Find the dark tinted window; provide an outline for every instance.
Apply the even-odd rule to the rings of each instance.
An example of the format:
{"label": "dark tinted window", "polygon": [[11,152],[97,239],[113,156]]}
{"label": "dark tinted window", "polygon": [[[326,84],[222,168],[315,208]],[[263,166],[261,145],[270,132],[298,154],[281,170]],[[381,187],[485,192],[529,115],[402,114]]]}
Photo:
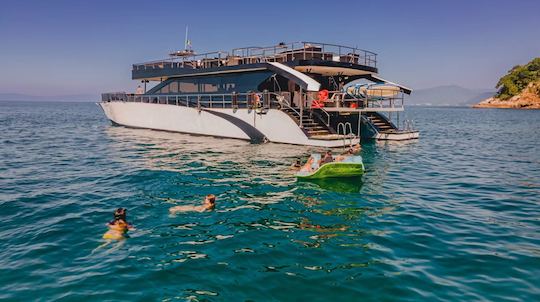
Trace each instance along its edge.
{"label": "dark tinted window", "polygon": [[269,78],[273,74],[268,71],[258,71],[260,72],[237,73],[218,75],[187,78],[170,79],[149,92],[150,94],[155,93],[162,93],[166,94],[173,93],[228,93],[237,92],[239,93],[257,90],[259,85]]}

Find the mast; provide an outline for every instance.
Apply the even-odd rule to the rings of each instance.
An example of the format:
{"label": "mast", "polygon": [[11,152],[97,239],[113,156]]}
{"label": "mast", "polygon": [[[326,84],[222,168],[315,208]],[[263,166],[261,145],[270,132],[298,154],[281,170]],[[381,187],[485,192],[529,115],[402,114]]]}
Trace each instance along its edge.
{"label": "mast", "polygon": [[188,25],[186,25],[185,38],[185,50],[189,49],[188,48]]}
{"label": "mast", "polygon": [[187,57],[194,56],[195,54],[193,50],[191,48],[191,42],[188,38],[188,27],[186,24],[185,37],[184,46],[184,50],[181,50],[175,51],[169,54],[172,57]]}

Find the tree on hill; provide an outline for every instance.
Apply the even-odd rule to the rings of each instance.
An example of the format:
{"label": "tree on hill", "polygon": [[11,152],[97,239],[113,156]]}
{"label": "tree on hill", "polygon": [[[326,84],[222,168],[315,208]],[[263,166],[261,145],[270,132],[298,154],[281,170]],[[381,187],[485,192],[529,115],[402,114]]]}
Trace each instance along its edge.
{"label": "tree on hill", "polygon": [[[519,65],[515,66],[509,71],[507,75],[503,76],[498,82],[496,86],[498,90],[496,97],[500,99],[505,100],[510,98],[522,92],[523,89],[527,87],[529,83],[536,81],[540,81],[540,57],[534,59],[526,65]],[[536,92],[540,97],[540,89]]]}

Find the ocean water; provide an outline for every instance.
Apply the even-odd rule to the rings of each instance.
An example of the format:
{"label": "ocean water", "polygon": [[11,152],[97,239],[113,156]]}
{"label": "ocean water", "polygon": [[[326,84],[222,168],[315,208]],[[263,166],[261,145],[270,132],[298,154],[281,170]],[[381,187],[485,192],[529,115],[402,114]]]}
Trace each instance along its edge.
{"label": "ocean water", "polygon": [[[297,156],[307,156],[314,148],[274,144],[254,145],[240,141],[111,126],[94,103],[28,103],[0,102],[0,300],[39,301],[464,301],[540,301],[540,111],[497,110],[475,110],[464,108],[409,108],[407,114],[422,132],[418,141],[386,143],[365,143],[362,151],[367,171],[365,177],[342,182],[295,182],[288,167]],[[105,244],[101,237],[115,207],[127,207],[129,220],[136,228],[124,242]],[[168,209],[175,205],[196,205],[209,193],[217,194],[217,209],[212,212],[169,215]]]}

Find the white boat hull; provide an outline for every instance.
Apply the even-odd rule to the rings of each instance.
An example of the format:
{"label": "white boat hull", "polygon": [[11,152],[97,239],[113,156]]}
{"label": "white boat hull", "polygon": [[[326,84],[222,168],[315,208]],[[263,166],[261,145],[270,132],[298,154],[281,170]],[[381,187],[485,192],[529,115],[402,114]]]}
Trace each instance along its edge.
{"label": "white boat hull", "polygon": [[[264,114],[257,114],[255,110],[245,109],[217,108],[207,108],[200,110],[194,107],[177,106],[164,104],[160,104],[129,102],[101,102],[100,105],[108,119],[117,124],[124,126],[177,132],[200,135],[205,135],[256,141],[261,140],[266,140],[271,142],[326,147],[342,147],[344,143],[342,139],[328,140],[310,139],[294,121],[283,111],[276,109],[270,109]],[[359,143],[359,138],[351,140],[353,144]],[[348,145],[349,141],[344,142]]]}

